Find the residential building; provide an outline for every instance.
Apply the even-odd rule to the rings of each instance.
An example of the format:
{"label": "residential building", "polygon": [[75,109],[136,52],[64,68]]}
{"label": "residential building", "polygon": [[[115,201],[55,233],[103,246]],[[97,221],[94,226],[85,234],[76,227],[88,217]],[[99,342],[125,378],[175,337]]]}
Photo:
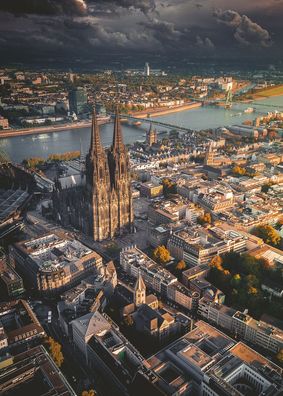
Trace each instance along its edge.
{"label": "residential building", "polygon": [[24,288],[23,281],[22,279],[14,269],[13,267],[8,264],[8,259],[3,253],[2,255],[0,250],[0,284],[2,287],[2,289],[7,296],[12,298],[16,298],[23,294],[25,290]]}
{"label": "residential building", "polygon": [[199,297],[199,293],[192,292],[179,282],[178,282],[176,277],[171,274],[170,272],[154,261],[136,247],[124,248],[120,254],[120,263],[122,267],[127,273],[136,278],[141,274],[144,282],[146,286],[157,292],[160,295],[180,305],[188,310],[192,310],[196,309]]}
{"label": "residential building", "polygon": [[245,312],[236,311],[235,309],[228,307],[224,305],[209,301],[203,297],[199,302],[198,311],[199,315],[210,322],[219,326],[227,330],[238,338],[256,345],[273,353],[277,353],[283,346],[283,331],[265,322],[256,320],[250,316]]}

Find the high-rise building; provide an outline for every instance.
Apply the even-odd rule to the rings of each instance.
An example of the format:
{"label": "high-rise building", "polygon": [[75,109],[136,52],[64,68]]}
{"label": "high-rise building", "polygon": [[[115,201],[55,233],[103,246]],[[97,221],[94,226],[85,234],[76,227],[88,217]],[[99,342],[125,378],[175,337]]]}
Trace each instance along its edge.
{"label": "high-rise building", "polygon": [[155,129],[154,129],[152,124],[150,124],[150,127],[147,133],[146,138],[146,142],[149,146],[153,146],[152,145],[157,143],[157,133]]}
{"label": "high-rise building", "polygon": [[99,241],[119,235],[125,232],[131,232],[133,227],[133,212],[131,186],[129,167],[129,160],[127,150],[123,142],[122,133],[118,111],[117,109],[114,127],[114,133],[112,146],[109,150],[105,151],[101,143],[99,128],[97,122],[95,112],[93,115],[90,150],[86,158],[86,173],[79,175],[74,178],[63,177],[57,180],[55,190],[53,196],[53,203],[55,215],[60,222],[64,225],[71,224],[94,239]]}
{"label": "high-rise building", "polygon": [[71,113],[74,113],[79,114],[84,113],[87,109],[87,94],[84,88],[80,87],[79,87],[72,89],[69,93],[69,108]]}
{"label": "high-rise building", "polygon": [[145,64],[144,71],[144,75],[146,76],[150,76],[150,68],[149,63],[146,62]]}

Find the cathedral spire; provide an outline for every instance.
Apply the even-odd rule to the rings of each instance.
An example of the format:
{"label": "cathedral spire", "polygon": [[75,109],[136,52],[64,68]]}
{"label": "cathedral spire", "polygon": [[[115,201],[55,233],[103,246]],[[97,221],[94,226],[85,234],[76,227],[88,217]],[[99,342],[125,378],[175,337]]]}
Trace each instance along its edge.
{"label": "cathedral spire", "polygon": [[93,156],[99,153],[101,153],[103,152],[103,148],[101,143],[99,127],[98,126],[96,115],[95,108],[93,108],[92,123],[91,135],[90,150],[90,155]]}
{"label": "cathedral spire", "polygon": [[119,108],[117,104],[116,108],[115,117],[114,127],[113,144],[113,150],[116,151],[122,151],[124,148],[124,146],[122,134],[120,121]]}

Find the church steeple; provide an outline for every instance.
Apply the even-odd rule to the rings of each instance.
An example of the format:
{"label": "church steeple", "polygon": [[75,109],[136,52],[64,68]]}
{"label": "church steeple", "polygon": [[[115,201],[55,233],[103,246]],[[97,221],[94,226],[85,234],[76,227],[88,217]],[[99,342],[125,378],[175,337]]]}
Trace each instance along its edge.
{"label": "church steeple", "polygon": [[118,104],[116,107],[115,116],[114,128],[113,143],[113,151],[119,151],[119,152],[123,151],[125,146],[124,146],[122,134],[120,119],[119,110]]}
{"label": "church steeple", "polygon": [[138,306],[142,304],[145,304],[146,300],[146,287],[140,272],[139,272],[137,280],[135,285],[134,294],[134,302],[136,306]]}
{"label": "church steeple", "polygon": [[95,108],[93,108],[92,120],[91,139],[90,148],[89,153],[91,157],[93,157],[98,154],[100,154],[104,152],[103,147],[101,143],[99,127],[97,121],[96,115]]}

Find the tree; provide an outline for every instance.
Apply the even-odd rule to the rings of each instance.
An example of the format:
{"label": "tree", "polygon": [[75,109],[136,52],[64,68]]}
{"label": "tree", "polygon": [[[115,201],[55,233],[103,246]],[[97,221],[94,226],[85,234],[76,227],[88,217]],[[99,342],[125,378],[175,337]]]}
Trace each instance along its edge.
{"label": "tree", "polygon": [[281,348],[277,354],[276,357],[280,364],[283,364],[283,348]]}
{"label": "tree", "polygon": [[96,395],[93,389],[92,389],[88,391],[83,391],[81,395],[82,396],[95,396]]}
{"label": "tree", "polygon": [[241,283],[241,278],[240,274],[236,274],[232,277],[231,281],[231,285],[236,288],[238,288]]}
{"label": "tree", "polygon": [[198,224],[202,225],[207,224],[211,224],[212,221],[211,214],[206,212],[203,216],[199,216],[197,219]]}
{"label": "tree", "polygon": [[171,256],[170,257],[170,252],[168,251],[164,245],[160,246],[159,246],[154,250],[153,255],[154,260],[161,264],[165,264],[169,261]]}
{"label": "tree", "polygon": [[176,266],[176,270],[181,271],[185,270],[187,266],[186,265],[185,261],[183,260],[182,260],[178,262]]}
{"label": "tree", "polygon": [[134,323],[133,319],[131,315],[127,315],[124,319],[124,321],[125,325],[129,327],[133,326]]}
{"label": "tree", "polygon": [[61,345],[52,338],[50,336],[47,341],[49,345],[49,350],[54,361],[58,367],[61,367],[62,363],[63,363],[64,359],[61,349]]}
{"label": "tree", "polygon": [[242,176],[246,174],[246,170],[245,169],[241,167],[236,165],[236,166],[233,167],[232,171],[233,175],[238,176]]}
{"label": "tree", "polygon": [[211,259],[210,264],[209,262],[210,267],[214,267],[219,270],[223,271],[223,269],[222,265],[223,261],[221,257],[217,255],[215,256]]}
{"label": "tree", "polygon": [[264,240],[264,242],[273,246],[278,246],[280,243],[281,238],[277,231],[270,225],[268,224],[264,224],[258,226],[253,229],[252,233],[256,236]]}
{"label": "tree", "polygon": [[170,194],[176,194],[177,192],[177,190],[176,183],[172,182],[170,179],[166,178],[165,177],[162,181],[164,195],[167,196]]}
{"label": "tree", "polygon": [[264,184],[261,188],[261,192],[266,193],[268,192],[272,184],[273,183],[266,183],[268,184]]}
{"label": "tree", "polygon": [[283,225],[283,217],[279,218],[276,224],[275,228],[278,230],[280,230]]}

